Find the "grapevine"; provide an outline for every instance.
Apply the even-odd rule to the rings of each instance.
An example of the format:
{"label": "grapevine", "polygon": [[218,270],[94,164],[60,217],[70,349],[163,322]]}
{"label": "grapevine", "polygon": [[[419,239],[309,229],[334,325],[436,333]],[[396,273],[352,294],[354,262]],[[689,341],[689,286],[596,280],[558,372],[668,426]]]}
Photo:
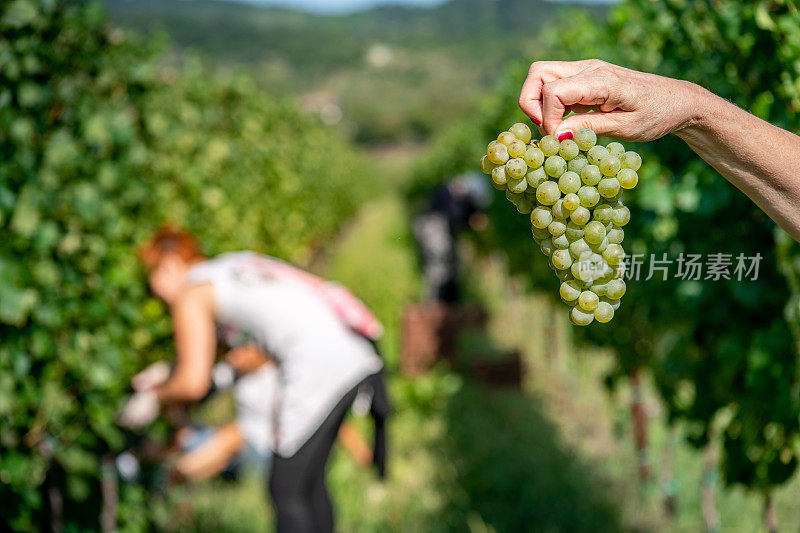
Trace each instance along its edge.
{"label": "grapevine", "polygon": [[585,128],[578,131],[572,139],[560,140],[549,134],[537,141],[532,139],[531,129],[523,123],[516,123],[490,143],[480,162],[481,170],[490,176],[494,187],[506,193],[506,198],[522,213],[530,216],[533,237],[561,282],[559,293],[562,301],[570,307],[569,318],[576,325],[585,326],[596,320],[602,323],[611,321],[626,290],[625,273],[624,226],[630,221],[630,212],[621,199],[623,189],[633,189],[637,184],[641,158],[635,151],[628,151],[617,141],[604,146],[597,144],[597,137],[593,131]]}

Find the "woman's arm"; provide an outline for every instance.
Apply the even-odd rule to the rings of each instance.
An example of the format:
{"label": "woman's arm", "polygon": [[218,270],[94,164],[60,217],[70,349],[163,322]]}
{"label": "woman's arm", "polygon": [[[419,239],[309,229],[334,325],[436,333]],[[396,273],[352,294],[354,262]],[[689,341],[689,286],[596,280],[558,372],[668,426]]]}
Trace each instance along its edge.
{"label": "woman's arm", "polygon": [[211,284],[204,284],[190,287],[180,295],[171,308],[174,327],[177,361],[174,372],[166,383],[155,388],[154,391],[161,403],[195,401],[203,398],[209,388],[216,347],[216,333],[215,329],[213,288]]}
{"label": "woman's arm", "polygon": [[[684,139],[694,151],[732,183],[746,194],[795,239],[800,240],[800,182],[796,169],[800,167],[800,137],[768,123],[698,86],[688,82],[635,71],[597,60],[572,62],[537,62],[532,65],[520,95],[520,107],[547,133],[564,139],[582,127],[592,128],[597,134],[632,141],[650,141],[672,132]],[[578,114],[564,118],[571,110]]]}
{"label": "woman's arm", "polygon": [[223,471],[237,454],[241,451],[244,445],[244,439],[235,422],[224,426],[217,430],[209,440],[197,448],[184,454],[178,459],[177,468],[181,475],[193,481],[197,481],[211,478]]}
{"label": "woman's arm", "polygon": [[351,423],[344,422],[340,428],[338,435],[338,439],[343,446],[356,461],[359,465],[366,466],[372,463],[373,457],[372,450],[358,431]]}

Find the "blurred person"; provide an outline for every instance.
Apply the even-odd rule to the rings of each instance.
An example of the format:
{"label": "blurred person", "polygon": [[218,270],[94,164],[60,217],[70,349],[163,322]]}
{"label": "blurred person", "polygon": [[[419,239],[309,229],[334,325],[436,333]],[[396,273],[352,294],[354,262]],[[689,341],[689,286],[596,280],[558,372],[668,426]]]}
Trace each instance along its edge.
{"label": "blurred person", "polygon": [[[264,355],[256,345],[249,344],[227,351],[224,363],[217,363],[212,373],[216,391],[232,389],[236,407],[236,421],[216,429],[205,427],[186,426],[177,431],[176,439],[183,452],[177,460],[177,471],[184,478],[193,481],[208,479],[221,474],[236,477],[240,466],[250,464],[267,467],[271,461],[274,431],[273,418],[279,396],[279,381],[278,370],[274,360]],[[339,441],[356,461],[364,467],[373,461],[373,453],[356,428],[344,421],[339,431]],[[140,383],[144,375],[151,371],[152,366],[138,376]]]}
{"label": "blurred person", "polygon": [[414,236],[420,250],[422,260],[425,285],[424,300],[437,301],[449,304],[457,303],[459,299],[458,279],[459,271],[456,241],[458,233],[468,226],[478,232],[486,227],[488,220],[484,211],[491,201],[491,193],[486,182],[479,174],[469,173],[454,178],[438,186],[431,192],[428,203],[424,210],[416,219],[414,225]]}
{"label": "blurred person", "polygon": [[683,139],[696,153],[745,194],[796,240],[800,240],[800,184],[796,170],[800,164],[800,137],[761,119],[694,83],[626,69],[600,60],[592,59],[572,62],[547,61],[532,63],[520,94],[520,107],[545,133],[555,135],[561,140],[571,137],[578,129],[589,128],[599,135],[630,141],[650,141],[672,133]]}
{"label": "blurred person", "polygon": [[148,424],[156,417],[161,405],[199,400],[205,396],[211,384],[217,338],[221,338],[230,346],[257,345],[262,352],[274,358],[280,383],[280,397],[275,414],[274,455],[268,483],[276,513],[278,532],[333,531],[333,512],[325,481],[327,459],[346,413],[360,393],[372,396],[368,407],[376,420],[376,464],[385,460],[382,426],[389,410],[381,375],[383,365],[373,342],[380,334],[380,324],[362,303],[343,287],[312,275],[279,260],[249,252],[228,253],[207,260],[192,235],[175,227],[164,227],[142,248],[140,255],[148,271],[151,290],[171,307],[177,356],[175,367],[166,382],[136,393],[124,410],[122,420],[132,426]]}

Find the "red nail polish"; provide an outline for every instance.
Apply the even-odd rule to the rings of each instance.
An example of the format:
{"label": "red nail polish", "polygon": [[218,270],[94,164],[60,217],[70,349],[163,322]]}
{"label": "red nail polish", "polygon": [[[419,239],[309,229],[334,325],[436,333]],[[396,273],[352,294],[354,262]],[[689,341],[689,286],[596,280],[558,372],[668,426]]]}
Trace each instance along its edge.
{"label": "red nail polish", "polygon": [[561,133],[557,136],[558,141],[562,141],[566,139],[573,139],[573,135],[574,136],[572,131],[567,130]]}

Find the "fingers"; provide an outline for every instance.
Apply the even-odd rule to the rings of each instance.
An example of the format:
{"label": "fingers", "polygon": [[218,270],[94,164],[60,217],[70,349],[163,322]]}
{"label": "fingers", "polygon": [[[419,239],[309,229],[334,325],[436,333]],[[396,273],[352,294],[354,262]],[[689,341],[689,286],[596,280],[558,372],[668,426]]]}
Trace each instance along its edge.
{"label": "fingers", "polygon": [[542,88],[547,83],[559,79],[576,75],[581,71],[603,63],[598,60],[584,60],[571,62],[553,61],[542,61],[533,63],[530,68],[526,79],[521,90],[519,102],[520,107],[531,119],[537,125],[542,125]]}
{"label": "fingers", "polygon": [[613,82],[607,78],[580,73],[572,77],[555,80],[545,84],[542,89],[542,102],[543,126],[547,134],[556,134],[564,130],[559,127],[570,106],[579,110],[593,107],[603,109],[616,107],[613,103],[611,98]]}
{"label": "fingers", "polygon": [[606,113],[598,111],[573,115],[561,121],[557,128],[556,136],[566,131],[577,132],[579,129],[586,128],[592,129],[598,136],[609,136],[624,140],[628,140],[620,129],[621,124],[620,119],[628,112],[618,110]]}

